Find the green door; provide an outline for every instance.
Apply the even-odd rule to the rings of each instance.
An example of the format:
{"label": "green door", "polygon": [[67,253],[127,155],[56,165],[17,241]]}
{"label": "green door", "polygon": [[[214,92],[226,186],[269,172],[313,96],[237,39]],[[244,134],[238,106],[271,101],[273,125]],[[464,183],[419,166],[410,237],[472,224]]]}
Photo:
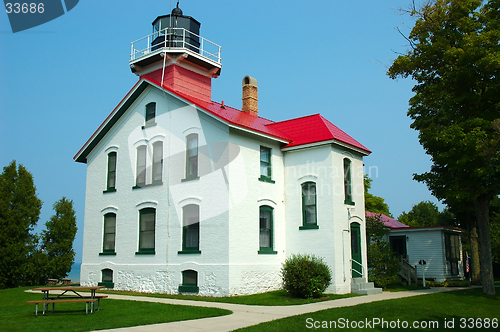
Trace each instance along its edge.
{"label": "green door", "polygon": [[351,223],[351,246],[352,268],[352,278],[358,278],[362,277],[362,265],[361,246],[361,242],[360,223]]}

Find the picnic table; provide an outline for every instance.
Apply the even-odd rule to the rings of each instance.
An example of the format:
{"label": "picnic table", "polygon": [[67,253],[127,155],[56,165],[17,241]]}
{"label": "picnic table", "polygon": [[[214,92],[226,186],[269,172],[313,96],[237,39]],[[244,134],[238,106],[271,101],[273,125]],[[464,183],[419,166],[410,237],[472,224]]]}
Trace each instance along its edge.
{"label": "picnic table", "polygon": [[[63,286],[61,287],[42,287],[33,289],[32,291],[39,291],[43,292],[43,300],[27,301],[27,303],[32,303],[36,304],[35,311],[36,316],[38,316],[38,303],[43,303],[43,314],[44,316],[47,304],[52,304],[52,311],[54,311],[55,303],[82,302],[86,302],[86,314],[88,314],[88,304],[91,303],[91,313],[93,313],[96,301],[98,303],[97,312],[100,308],[100,299],[108,297],[105,295],[96,295],[96,291],[104,286],[69,286],[67,287]],[[90,292],[90,296],[82,293],[84,292]]]}

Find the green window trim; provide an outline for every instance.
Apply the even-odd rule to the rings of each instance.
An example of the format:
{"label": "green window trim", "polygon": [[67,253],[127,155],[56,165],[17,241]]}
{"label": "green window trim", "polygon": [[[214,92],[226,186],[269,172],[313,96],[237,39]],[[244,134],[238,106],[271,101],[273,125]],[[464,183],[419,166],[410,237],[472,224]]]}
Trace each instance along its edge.
{"label": "green window trim", "polygon": [[113,270],[107,268],[102,270],[101,271],[101,282],[98,282],[98,286],[103,286],[106,288],[114,288],[113,275]]}
{"label": "green window trim", "polygon": [[114,288],[114,283],[112,282],[98,282],[98,286],[102,286],[102,287],[110,289]]}
{"label": "green window trim", "polygon": [[137,188],[146,186],[146,172],[147,166],[146,168],[147,162],[146,163],[147,153],[147,149],[146,145],[142,145],[137,147],[137,163],[136,172],[137,170],[136,177],[136,183],[135,187],[137,187]]}
{"label": "green window trim", "polygon": [[259,249],[258,254],[277,254],[277,252],[273,250],[274,244],[274,224],[273,219],[274,209],[269,206],[264,205],[259,207]]}
{"label": "green window trim", "polygon": [[155,118],[156,120],[156,103],[154,102],[150,102],[152,103],[147,104],[145,108],[145,126],[142,127],[145,128],[151,127],[156,125]]}
{"label": "green window trim", "polygon": [[263,182],[272,183],[274,184],[276,182],[273,180],[269,177],[268,177],[261,175],[258,180]]}
{"label": "green window trim", "polygon": [[202,254],[199,247],[200,237],[200,217],[199,206],[195,204],[190,204],[183,207],[182,210],[183,225],[182,234],[182,249],[177,253],[182,254]]}
{"label": "green window trim", "polygon": [[163,182],[158,182],[154,183],[141,185],[136,185],[132,187],[133,190],[152,187],[158,186],[162,186],[163,184]]}
{"label": "green window trim", "polygon": [[144,208],[139,211],[139,248],[135,255],[148,254],[155,254],[155,242],[156,210],[153,208]]}
{"label": "green window trim", "polygon": [[259,180],[264,182],[275,183],[272,179],[271,155],[271,148],[260,146],[260,175]]}
{"label": "green window trim", "polygon": [[157,142],[153,143],[153,156],[152,179],[152,185],[162,184],[163,174],[163,144],[162,140]]}
{"label": "green window trim", "polygon": [[318,229],[319,227],[317,223],[317,202],[316,187],[316,183],[311,181],[303,183],[301,186],[302,202],[302,226],[299,227],[299,230]]}
{"label": "green window trim", "polygon": [[197,284],[198,278],[198,272],[193,270],[186,270],[182,271],[182,283],[179,287],[179,293],[198,293],[199,291],[198,282]]}
{"label": "green window trim", "polygon": [[103,235],[103,239],[102,254],[105,255],[116,255],[115,251],[116,241],[116,213],[108,213],[104,215]]}
{"label": "green window trim", "polygon": [[186,168],[185,177],[184,181],[187,181],[199,178],[198,171],[198,134],[191,134],[186,137]]}
{"label": "green window trim", "polygon": [[116,256],[116,252],[102,252],[98,254],[100,255],[98,256]]}
{"label": "green window trim", "polygon": [[114,188],[110,189],[108,189],[103,191],[104,194],[108,193],[112,193],[118,191]]}
{"label": "green window trim", "polygon": [[354,206],[355,204],[352,198],[352,187],[351,166],[351,161],[347,158],[346,157],[343,161],[344,177],[344,204],[352,205]]}
{"label": "green window trim", "polygon": [[117,157],[117,153],[115,152],[110,152],[108,155],[108,162],[107,177],[107,181],[106,190],[103,192],[115,192],[116,190],[116,175]]}

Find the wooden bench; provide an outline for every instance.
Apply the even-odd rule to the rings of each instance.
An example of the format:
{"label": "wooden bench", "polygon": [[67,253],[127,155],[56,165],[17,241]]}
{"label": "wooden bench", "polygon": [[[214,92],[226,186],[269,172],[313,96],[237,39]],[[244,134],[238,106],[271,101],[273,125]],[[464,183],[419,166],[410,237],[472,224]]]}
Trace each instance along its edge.
{"label": "wooden bench", "polygon": [[[54,311],[55,302],[56,303],[66,303],[85,302],[86,304],[86,313],[88,316],[88,304],[90,303],[94,303],[99,300],[97,298],[93,299],[87,298],[80,298],[78,299],[70,299],[48,300],[41,300],[27,301],[27,303],[34,303],[36,306],[35,313],[37,317],[38,315],[38,304],[41,303],[43,304],[43,316],[45,313],[46,307],[46,303],[47,304],[53,303],[52,311]],[[91,313],[93,313],[93,310],[91,305]]]}
{"label": "wooden bench", "polygon": [[[60,297],[52,296],[47,299],[49,300],[59,300],[55,302],[67,299],[86,299],[89,297],[82,297],[84,298],[77,296],[64,296]],[[103,299],[108,297],[108,295],[97,295],[93,298],[97,300],[98,306],[97,311],[101,310],[100,309],[100,299]]]}

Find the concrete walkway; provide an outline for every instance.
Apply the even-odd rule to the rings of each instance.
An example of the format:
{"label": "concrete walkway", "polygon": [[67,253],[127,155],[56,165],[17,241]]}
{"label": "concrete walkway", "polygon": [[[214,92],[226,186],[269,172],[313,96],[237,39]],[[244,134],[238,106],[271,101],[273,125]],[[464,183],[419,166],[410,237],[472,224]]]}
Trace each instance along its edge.
{"label": "concrete walkway", "polygon": [[409,297],[419,295],[458,290],[467,288],[436,288],[429,289],[399,292],[384,292],[381,294],[361,296],[320,302],[302,305],[284,306],[259,306],[197,301],[134,296],[116,295],[108,294],[110,299],[128,300],[183,305],[220,308],[230,310],[234,313],[230,315],[185,321],[139,326],[106,330],[100,330],[104,331],[151,332],[160,331],[178,331],[187,332],[210,331],[232,331],[236,329],[291,316],[314,312],[332,308],[352,306],[364,303]]}

